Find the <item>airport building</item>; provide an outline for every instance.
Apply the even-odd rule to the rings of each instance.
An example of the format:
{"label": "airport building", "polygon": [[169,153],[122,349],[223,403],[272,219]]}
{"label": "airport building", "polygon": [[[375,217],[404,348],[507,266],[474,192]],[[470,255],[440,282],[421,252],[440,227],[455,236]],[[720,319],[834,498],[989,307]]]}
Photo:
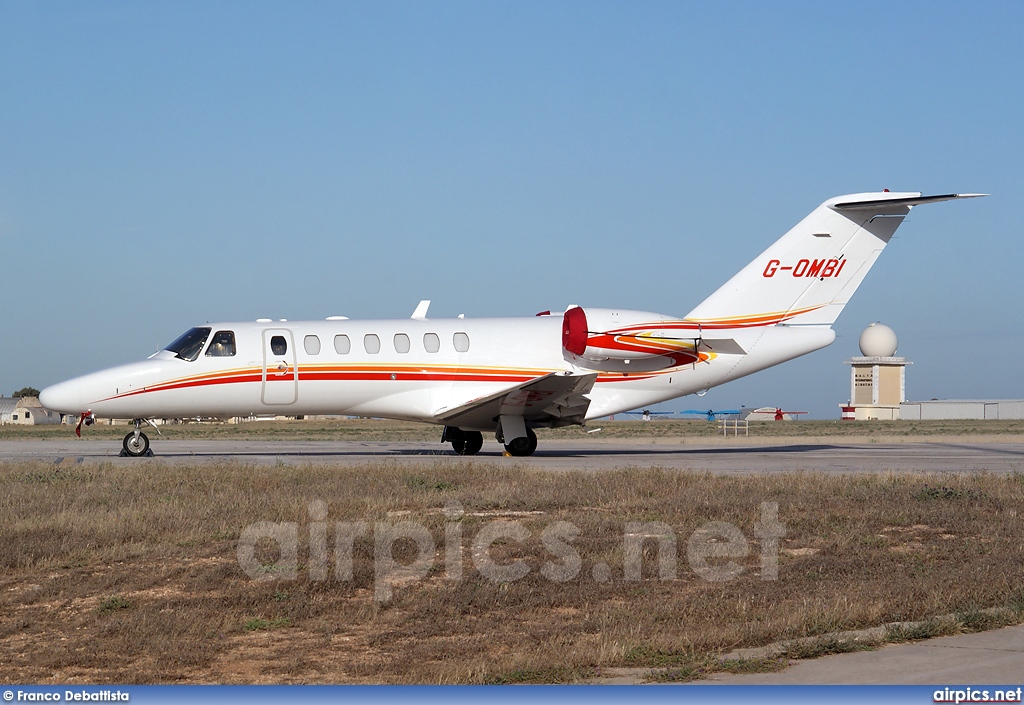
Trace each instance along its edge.
{"label": "airport building", "polygon": [[61,414],[43,408],[36,397],[26,397],[10,398],[0,397],[0,424],[14,424],[29,425],[56,424],[61,422]]}
{"label": "airport building", "polygon": [[906,401],[905,386],[906,365],[912,364],[905,358],[895,356],[898,341],[893,329],[879,323],[872,323],[862,334],[859,341],[862,356],[851,358],[845,363],[851,365],[850,400],[841,406],[843,420],[951,420],[955,419],[976,420],[1001,420],[1024,419],[1024,400],[952,400]]}
{"label": "airport building", "polygon": [[1005,420],[1024,419],[1024,400],[930,400],[917,402],[904,402],[900,407],[900,418],[910,420],[936,420],[959,419],[984,420]]}
{"label": "airport building", "polygon": [[901,418],[901,408],[905,400],[905,369],[910,363],[905,357],[895,357],[898,343],[896,335],[892,329],[879,323],[873,323],[860,334],[859,345],[862,356],[849,359],[845,364],[851,365],[851,384],[849,401],[841,406],[843,420],[895,420]]}

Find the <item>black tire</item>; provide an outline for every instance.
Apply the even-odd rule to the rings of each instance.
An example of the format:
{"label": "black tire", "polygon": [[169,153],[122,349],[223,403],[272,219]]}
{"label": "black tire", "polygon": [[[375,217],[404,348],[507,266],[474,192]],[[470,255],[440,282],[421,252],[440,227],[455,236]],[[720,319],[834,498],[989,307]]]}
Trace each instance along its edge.
{"label": "black tire", "polygon": [[145,455],[148,451],[151,443],[145,433],[140,433],[136,442],[135,431],[129,433],[124,437],[123,444],[123,449],[128,456],[135,457],[139,457]]}
{"label": "black tire", "polygon": [[468,432],[457,429],[449,431],[450,440],[454,452],[459,455],[475,455],[481,450],[483,443],[483,438],[481,432]]}
{"label": "black tire", "polygon": [[483,443],[483,437],[481,432],[465,432],[464,434],[465,446],[461,454],[466,455],[476,455],[482,449]]}
{"label": "black tire", "polygon": [[514,439],[509,443],[505,445],[505,449],[510,455],[518,457],[524,457],[532,455],[535,451],[538,443],[536,435],[531,428],[526,429],[527,436]]}
{"label": "black tire", "polygon": [[466,434],[456,427],[445,427],[441,442],[447,442],[451,443],[453,451],[459,455],[464,454],[466,439]]}

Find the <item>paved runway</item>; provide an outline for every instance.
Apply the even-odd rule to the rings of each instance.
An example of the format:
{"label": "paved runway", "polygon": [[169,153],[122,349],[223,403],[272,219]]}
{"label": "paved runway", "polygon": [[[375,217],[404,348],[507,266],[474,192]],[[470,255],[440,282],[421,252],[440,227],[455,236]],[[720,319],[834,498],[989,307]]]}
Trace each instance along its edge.
{"label": "paved runway", "polygon": [[956,688],[965,684],[1019,685],[1024,682],[1024,624],[986,632],[943,637],[921,642],[886,646],[878,650],[828,656],[817,659],[795,662],[791,667],[776,673],[742,674],[714,674],[707,680],[695,682],[706,684],[941,684]]}
{"label": "paved runway", "polygon": [[[512,463],[531,468],[558,470],[604,470],[634,466],[686,469],[725,474],[743,474],[786,471],[863,472],[1024,472],[1024,443],[976,442],[924,442],[860,443],[787,441],[746,439],[742,444],[715,443],[709,444],[659,442],[655,444],[649,439],[606,439],[591,441],[546,441],[533,457],[525,458],[502,457],[501,446],[491,440],[477,457],[457,457],[441,443],[241,440],[164,440],[157,438],[151,443],[156,456],[149,461],[169,463],[204,463],[229,460],[259,464],[336,464],[349,465],[379,462],[411,463],[438,462],[481,462]],[[119,458],[120,442],[112,440],[22,440],[0,441],[0,461],[25,460],[132,463],[140,459]]]}

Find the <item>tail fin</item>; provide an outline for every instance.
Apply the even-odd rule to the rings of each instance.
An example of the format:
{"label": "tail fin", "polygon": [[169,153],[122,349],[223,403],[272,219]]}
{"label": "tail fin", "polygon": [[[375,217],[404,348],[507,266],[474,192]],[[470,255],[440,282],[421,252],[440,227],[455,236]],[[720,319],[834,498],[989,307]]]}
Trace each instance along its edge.
{"label": "tail fin", "polygon": [[832,325],[913,205],[979,196],[986,194],[958,194],[923,196],[919,193],[878,192],[842,196],[827,200],[687,315],[686,319],[701,324],[706,328],[728,328],[762,326],[785,322],[797,324]]}

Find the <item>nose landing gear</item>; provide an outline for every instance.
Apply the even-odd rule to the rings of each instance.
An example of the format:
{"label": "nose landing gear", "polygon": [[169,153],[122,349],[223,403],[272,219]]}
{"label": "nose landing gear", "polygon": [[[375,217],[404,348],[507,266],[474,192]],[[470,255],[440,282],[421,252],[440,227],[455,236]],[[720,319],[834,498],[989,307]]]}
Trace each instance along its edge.
{"label": "nose landing gear", "polygon": [[120,455],[123,457],[152,457],[153,453],[150,447],[150,442],[146,434],[141,432],[141,427],[143,420],[159,432],[155,425],[147,419],[133,419],[134,430],[125,435],[123,442],[123,449]]}

